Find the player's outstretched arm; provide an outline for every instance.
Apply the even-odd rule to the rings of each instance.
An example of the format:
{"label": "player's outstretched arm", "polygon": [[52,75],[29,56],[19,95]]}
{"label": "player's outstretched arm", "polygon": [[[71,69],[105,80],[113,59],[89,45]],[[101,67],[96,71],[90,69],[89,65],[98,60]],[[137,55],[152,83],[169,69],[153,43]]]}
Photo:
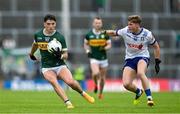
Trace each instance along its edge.
{"label": "player's outstretched arm", "polygon": [[116,31],[114,30],[104,30],[101,32],[110,36],[117,36],[116,33]]}
{"label": "player's outstretched arm", "polygon": [[106,34],[110,36],[112,36],[110,37],[114,40],[116,40],[120,37],[116,37],[119,35],[117,35],[115,30],[103,30],[102,33]]}
{"label": "player's outstretched arm", "polygon": [[117,36],[116,31],[114,30],[106,30],[106,34],[108,34],[110,36]]}

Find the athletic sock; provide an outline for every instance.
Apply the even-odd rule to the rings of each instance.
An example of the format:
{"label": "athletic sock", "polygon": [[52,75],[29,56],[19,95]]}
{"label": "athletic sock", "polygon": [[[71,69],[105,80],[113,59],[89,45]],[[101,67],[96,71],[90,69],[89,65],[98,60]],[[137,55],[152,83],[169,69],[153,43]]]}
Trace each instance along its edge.
{"label": "athletic sock", "polygon": [[68,105],[72,104],[68,98],[66,101],[63,102],[67,105]]}
{"label": "athletic sock", "polygon": [[83,96],[84,91],[83,90],[80,94]]}
{"label": "athletic sock", "polygon": [[150,89],[146,89],[145,91],[147,98],[148,99],[152,100],[151,91]]}
{"label": "athletic sock", "polygon": [[137,88],[135,93],[136,93],[137,96],[141,95],[141,90],[138,88]]}

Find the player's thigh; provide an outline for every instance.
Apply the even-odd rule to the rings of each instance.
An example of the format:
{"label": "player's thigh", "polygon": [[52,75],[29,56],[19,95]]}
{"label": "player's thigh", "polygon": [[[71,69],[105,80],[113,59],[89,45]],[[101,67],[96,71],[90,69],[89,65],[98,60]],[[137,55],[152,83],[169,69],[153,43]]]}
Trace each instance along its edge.
{"label": "player's thigh", "polygon": [[90,64],[92,75],[95,75],[99,73],[100,72],[99,68],[99,64],[97,63],[92,63]]}
{"label": "player's thigh", "polygon": [[125,67],[123,71],[123,78],[122,76],[123,83],[128,84],[132,83],[133,81],[136,77],[136,71],[133,69],[129,67]]}
{"label": "player's thigh", "polygon": [[65,83],[68,83],[74,80],[72,74],[68,68],[66,67],[64,67],[59,71],[58,78],[62,79]]}
{"label": "player's thigh", "polygon": [[147,70],[147,62],[146,64],[145,60],[141,59],[141,61],[140,59],[137,65],[137,71],[138,77],[140,74],[140,76],[145,74]]}
{"label": "player's thigh", "polygon": [[57,82],[57,77],[56,73],[51,70],[47,70],[49,71],[44,72],[43,75],[45,79],[52,83]]}

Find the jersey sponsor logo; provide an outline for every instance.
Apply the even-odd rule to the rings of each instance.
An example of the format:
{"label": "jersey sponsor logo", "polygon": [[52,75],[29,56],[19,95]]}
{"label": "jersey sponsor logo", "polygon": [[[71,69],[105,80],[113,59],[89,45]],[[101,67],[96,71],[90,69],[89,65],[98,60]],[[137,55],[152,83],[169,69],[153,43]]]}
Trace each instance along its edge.
{"label": "jersey sponsor logo", "polygon": [[41,50],[47,50],[47,46],[48,42],[38,42],[37,45],[38,43],[38,48]]}
{"label": "jersey sponsor logo", "polygon": [[127,45],[131,48],[137,49],[141,50],[143,46],[142,44],[138,45],[136,44],[132,44],[128,43]]}
{"label": "jersey sponsor logo", "polygon": [[106,40],[104,39],[92,39],[94,40],[89,40],[89,45],[92,46],[102,46],[106,45]]}

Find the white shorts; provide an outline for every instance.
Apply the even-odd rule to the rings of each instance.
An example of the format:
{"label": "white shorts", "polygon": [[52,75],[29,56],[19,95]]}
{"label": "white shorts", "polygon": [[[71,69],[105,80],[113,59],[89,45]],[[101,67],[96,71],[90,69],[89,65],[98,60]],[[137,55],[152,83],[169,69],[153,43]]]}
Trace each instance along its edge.
{"label": "white shorts", "polygon": [[43,74],[47,71],[51,70],[55,72],[56,74],[60,74],[59,73],[62,69],[62,68],[66,67],[67,69],[67,66],[65,65],[60,65],[62,66],[48,68],[42,68],[41,70]]}
{"label": "white shorts", "polygon": [[90,62],[90,64],[96,63],[97,64],[101,67],[103,68],[108,66],[108,60],[106,59],[107,60],[102,60],[92,59],[91,57]]}

